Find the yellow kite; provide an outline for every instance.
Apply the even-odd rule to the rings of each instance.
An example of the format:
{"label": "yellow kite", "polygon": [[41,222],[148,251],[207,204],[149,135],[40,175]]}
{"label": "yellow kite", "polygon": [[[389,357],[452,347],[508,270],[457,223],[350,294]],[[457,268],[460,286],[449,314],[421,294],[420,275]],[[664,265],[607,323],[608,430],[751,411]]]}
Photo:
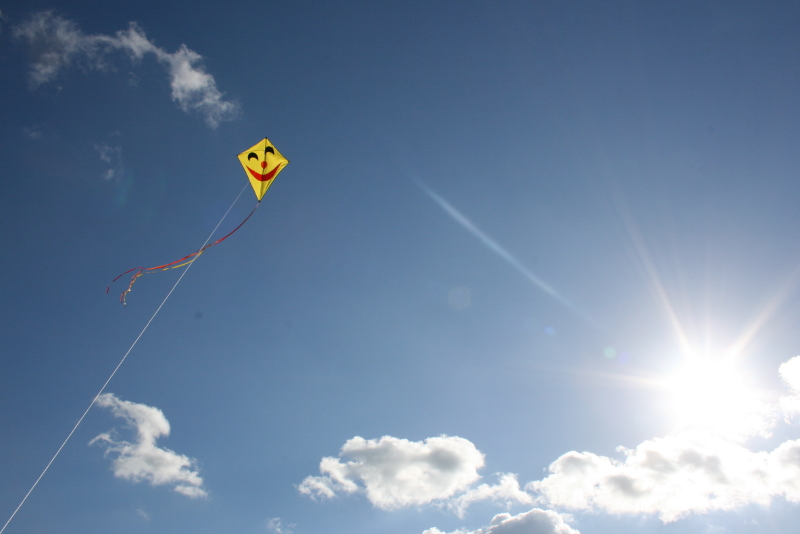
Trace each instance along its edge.
{"label": "yellow kite", "polygon": [[259,203],[274,179],[289,162],[272,144],[266,137],[264,139],[249,149],[239,154],[238,158],[247,174]]}
{"label": "yellow kite", "polygon": [[[255,192],[258,202],[248,216],[232,231],[223,237],[180,259],[166,264],[148,268],[138,267],[133,268],[121,274],[112,281],[113,283],[125,274],[136,271],[132,277],[129,285],[119,298],[122,303],[126,305],[126,297],[136,280],[145,274],[186,266],[192,263],[207,249],[222,242],[239,229],[253,214],[258,207],[264,195],[274,179],[289,162],[272,144],[268,139],[264,139],[249,149],[239,154],[238,158],[242,165]],[[106,292],[110,290],[110,284]]]}

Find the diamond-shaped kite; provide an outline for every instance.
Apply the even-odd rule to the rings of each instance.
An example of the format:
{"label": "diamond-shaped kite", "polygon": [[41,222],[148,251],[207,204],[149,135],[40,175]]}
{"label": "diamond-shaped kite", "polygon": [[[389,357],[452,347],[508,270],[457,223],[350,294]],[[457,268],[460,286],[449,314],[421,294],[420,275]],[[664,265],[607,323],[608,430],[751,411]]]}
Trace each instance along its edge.
{"label": "diamond-shaped kite", "polygon": [[[248,216],[232,231],[223,237],[180,259],[170,263],[149,268],[137,267],[129,270],[115,278],[112,283],[127,273],[135,271],[127,289],[120,295],[120,301],[126,305],[126,298],[136,280],[145,274],[187,266],[197,259],[206,249],[222,242],[239,229],[253,214],[258,207],[264,195],[278,174],[289,162],[272,144],[268,139],[264,139],[249,149],[241,153],[238,157],[246,173],[256,195],[258,202]],[[106,293],[110,291],[108,286]]]}
{"label": "diamond-shaped kite", "polygon": [[238,158],[242,165],[245,171],[257,197],[260,202],[267,190],[270,186],[274,179],[289,162],[272,144],[266,137],[264,139],[249,149],[239,154]]}

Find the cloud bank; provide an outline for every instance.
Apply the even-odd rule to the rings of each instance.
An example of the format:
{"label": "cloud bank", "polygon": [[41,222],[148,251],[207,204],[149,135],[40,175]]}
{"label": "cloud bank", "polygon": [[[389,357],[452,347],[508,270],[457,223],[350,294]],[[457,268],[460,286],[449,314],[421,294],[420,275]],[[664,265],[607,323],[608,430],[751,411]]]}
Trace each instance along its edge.
{"label": "cloud bank", "polygon": [[116,52],[126,53],[132,61],[138,61],[147,55],[153,55],[166,69],[169,76],[173,99],[184,112],[197,112],[204,116],[206,123],[214,129],[221,121],[232,120],[238,113],[238,104],[223,99],[223,94],[218,90],[214,77],[205,71],[200,55],[183,45],[175,52],[169,53],[148,40],[144,32],[135,22],[131,22],[127,30],[118,31],[115,35],[88,35],[82,32],[74,22],[63,18],[50,11],[35,14],[12,30],[16,38],[25,40],[33,51],[35,58],[30,69],[31,86],[36,87],[55,79],[61,71],[75,64],[87,69],[110,70],[109,59]]}
{"label": "cloud bank", "polygon": [[[790,502],[800,503],[800,440],[787,440],[771,451],[752,451],[736,440],[718,433],[695,431],[645,441],[633,449],[618,448],[625,458],[620,460],[587,452],[569,451],[549,466],[550,475],[542,480],[528,483],[525,489],[539,495],[537,500],[552,506],[578,511],[591,511],[618,514],[657,514],[664,523],[672,522],[692,514],[721,510],[730,510],[750,504],[768,505],[774,498],[783,498]],[[792,394],[782,397],[777,408],[787,418],[800,413],[800,356],[791,359],[780,366],[779,373],[790,388]],[[764,412],[763,417],[771,418],[773,414]]]}
{"label": "cloud bank", "polygon": [[542,480],[529,483],[525,488],[540,495],[540,500],[552,506],[582,511],[605,512],[615,514],[657,514],[665,524],[696,513],[731,509],[754,503],[766,505],[775,497],[782,497],[791,502],[800,502],[800,441],[786,441],[771,452],[753,452],[736,443],[710,435],[688,433],[645,441],[632,450],[622,449],[626,459],[619,460],[586,452],[567,452],[549,466],[550,475]]}
{"label": "cloud bank", "polygon": [[[320,463],[321,476],[309,476],[298,487],[301,493],[314,497],[331,498],[337,495],[363,493],[376,507],[388,510],[415,505],[432,505],[447,508],[461,518],[472,504],[482,501],[492,501],[507,507],[533,504],[558,510],[633,515],[656,515],[666,524],[694,514],[731,510],[753,504],[767,505],[777,498],[800,504],[800,440],[787,440],[770,451],[751,450],[739,439],[728,434],[702,429],[647,440],[632,449],[618,447],[619,457],[614,458],[589,452],[568,451],[553,462],[545,479],[529,482],[521,489],[515,474],[500,472],[497,484],[477,484],[480,478],[478,472],[484,465],[484,455],[465,438],[442,436],[417,442],[386,436],[376,441],[355,437],[345,443],[338,458],[326,457]],[[578,534],[567,522],[570,518],[552,510],[534,508],[515,517],[507,513],[496,515],[488,527],[472,531],[461,529],[449,534]],[[781,414],[788,419],[800,413],[800,355],[780,365],[779,373],[791,391],[762,416],[770,421]],[[435,527],[422,534],[446,534]]]}
{"label": "cloud bank", "polygon": [[156,440],[160,437],[170,435],[170,426],[162,411],[157,408],[119,399],[109,392],[99,397],[96,404],[111,411],[114,416],[124,419],[128,425],[136,431],[136,439],[133,443],[122,440],[117,440],[113,431],[100,434],[90,441],[90,445],[99,444],[106,446],[106,455],[115,455],[111,468],[117,477],[136,482],[146,481],[153,485],[174,485],[175,491],[193,498],[207,496],[207,492],[202,489],[203,481],[195,467],[195,460],[156,445]]}

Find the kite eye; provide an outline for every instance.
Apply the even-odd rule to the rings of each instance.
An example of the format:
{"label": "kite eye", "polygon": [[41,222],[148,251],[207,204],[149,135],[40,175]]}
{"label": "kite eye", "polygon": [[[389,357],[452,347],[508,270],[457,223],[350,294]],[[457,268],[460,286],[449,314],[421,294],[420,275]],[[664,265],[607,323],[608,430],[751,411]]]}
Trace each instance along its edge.
{"label": "kite eye", "polygon": [[272,153],[274,155],[275,153],[274,148],[270,146],[269,146],[265,148],[265,153],[268,152]]}
{"label": "kite eye", "polygon": [[258,156],[253,152],[252,152],[248,154],[248,160],[253,159],[253,158],[258,159]]}

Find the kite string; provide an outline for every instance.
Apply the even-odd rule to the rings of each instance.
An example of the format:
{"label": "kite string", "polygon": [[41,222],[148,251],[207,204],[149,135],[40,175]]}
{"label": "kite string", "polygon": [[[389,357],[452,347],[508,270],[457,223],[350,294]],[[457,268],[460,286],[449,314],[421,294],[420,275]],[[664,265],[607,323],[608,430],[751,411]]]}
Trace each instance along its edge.
{"label": "kite string", "polygon": [[[24,497],[5,524],[0,530],[0,534],[2,534],[8,525],[25,502],[69,440],[102,393],[142,336],[183,278],[194,262],[190,262],[160,304],[146,324],[98,392],[59,448]],[[238,200],[249,184],[245,186],[227,210],[205,241],[203,247],[208,243],[214,234]]]}

